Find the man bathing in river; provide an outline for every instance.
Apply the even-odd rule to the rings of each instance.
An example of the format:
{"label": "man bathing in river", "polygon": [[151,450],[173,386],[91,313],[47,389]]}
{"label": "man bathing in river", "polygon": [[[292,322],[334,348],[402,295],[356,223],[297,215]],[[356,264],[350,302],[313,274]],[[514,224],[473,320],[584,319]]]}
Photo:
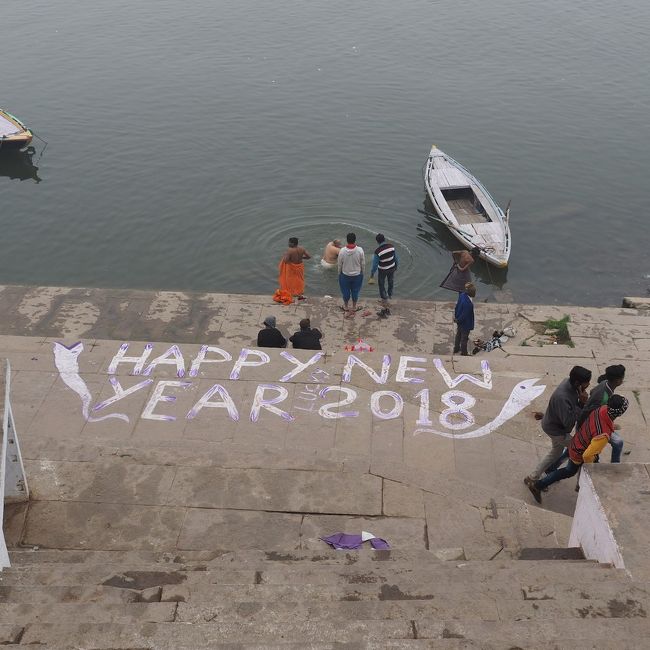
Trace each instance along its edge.
{"label": "man bathing in river", "polygon": [[342,245],[340,239],[335,239],[327,243],[325,247],[321,261],[321,265],[326,268],[335,268],[337,265],[338,256]]}
{"label": "man bathing in river", "polygon": [[299,300],[304,299],[304,289],[305,285],[304,276],[304,259],[311,259],[311,255],[303,247],[298,245],[298,238],[292,236],[289,240],[289,246],[282,259],[279,264],[279,281],[280,289],[286,291],[293,297],[296,296]]}

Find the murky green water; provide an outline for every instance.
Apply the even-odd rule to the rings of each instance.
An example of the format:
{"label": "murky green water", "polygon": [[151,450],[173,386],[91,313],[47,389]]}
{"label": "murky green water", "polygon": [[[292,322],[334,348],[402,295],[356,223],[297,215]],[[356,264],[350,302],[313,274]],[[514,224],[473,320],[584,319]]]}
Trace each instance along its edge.
{"label": "murky green water", "polygon": [[[513,253],[507,274],[480,265],[479,297],[493,297],[497,288],[519,301],[619,305],[622,295],[644,295],[647,290],[647,176],[650,160],[650,3],[634,0],[562,0],[368,1],[269,2],[261,0],[139,0],[33,2],[29,0],[3,7],[1,106],[19,116],[49,143],[34,172],[28,159],[0,160],[0,282],[272,293],[276,287],[276,265],[289,236],[296,235],[318,258],[325,241],[353,229],[370,252],[378,230],[398,243],[402,259],[396,297],[451,298],[437,286],[449,268],[452,237],[417,211],[425,205],[421,170],[432,141],[470,168],[503,206],[512,198]],[[336,293],[336,279],[315,261],[307,266],[308,294]]]}

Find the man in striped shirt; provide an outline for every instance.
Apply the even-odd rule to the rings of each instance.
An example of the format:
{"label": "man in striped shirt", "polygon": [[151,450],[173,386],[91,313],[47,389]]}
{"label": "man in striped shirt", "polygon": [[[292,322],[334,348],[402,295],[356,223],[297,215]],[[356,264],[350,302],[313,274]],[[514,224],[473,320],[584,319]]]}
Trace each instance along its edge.
{"label": "man in striped shirt", "polygon": [[370,279],[372,281],[376,272],[378,273],[378,286],[381,300],[384,306],[388,307],[388,301],[392,299],[394,283],[394,274],[397,269],[398,263],[398,259],[396,250],[394,246],[386,241],[384,235],[380,233],[376,235],[376,240],[379,245],[376,249],[374,253]]}
{"label": "man in striped shirt", "polygon": [[609,398],[608,403],[593,410],[573,437],[568,446],[569,459],[566,465],[548,474],[544,478],[534,481],[526,482],[536,501],[541,504],[541,491],[553,483],[575,475],[583,463],[592,463],[596,457],[608,443],[614,430],[614,419],[621,416],[627,410],[628,404],[627,399],[616,393]]}

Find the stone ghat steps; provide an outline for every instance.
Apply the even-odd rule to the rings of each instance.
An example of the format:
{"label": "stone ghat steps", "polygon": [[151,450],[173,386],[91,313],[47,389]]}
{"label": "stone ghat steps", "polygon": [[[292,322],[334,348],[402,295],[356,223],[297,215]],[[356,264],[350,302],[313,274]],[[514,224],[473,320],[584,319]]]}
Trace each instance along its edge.
{"label": "stone ghat steps", "polygon": [[271,585],[384,583],[391,580],[404,580],[425,584],[431,580],[469,580],[482,581],[496,575],[503,579],[526,580],[539,578],[542,583],[548,578],[561,581],[618,579],[623,575],[621,571],[591,561],[565,560],[553,562],[546,576],[540,576],[540,562],[535,560],[505,561],[439,561],[431,553],[426,564],[417,566],[405,561],[374,561],[357,562],[352,558],[342,557],[340,563],[322,563],[317,560],[310,563],[257,563],[242,568],[204,563],[192,565],[182,564],[174,566],[148,565],[136,566],[132,563],[73,565],[52,563],[41,565],[20,565],[0,574],[0,587],[17,586],[65,586],[93,584],[140,589],[156,586],[180,584],[190,585],[211,584],[229,585],[266,584]]}
{"label": "stone ghat steps", "polygon": [[616,639],[616,649],[635,646],[649,631],[650,585],[631,581],[623,571],[593,562],[570,560],[538,560],[442,561],[431,551],[338,552],[326,549],[321,553],[300,550],[284,553],[257,551],[173,554],[145,552],[67,551],[12,551],[14,567],[0,574],[0,642],[12,646],[58,650],[200,650],[204,648],[254,650],[311,648],[318,650],[456,648],[607,648],[602,639]]}
{"label": "stone ghat steps", "polygon": [[[414,640],[410,639],[373,641],[356,641],[342,644],[337,642],[309,643],[304,642],[294,643],[260,643],[252,642],[246,643],[236,642],[214,643],[210,645],[211,650],[504,650],[504,648],[515,648],[521,650],[567,650],[561,642],[530,643],[514,646],[501,643],[488,643],[484,641],[474,641],[467,639],[443,638],[434,640],[426,639]],[[571,639],[571,650],[640,650],[636,641],[587,641]],[[77,646],[48,645],[46,650],[106,650],[92,645],[82,649]],[[182,644],[177,646],[175,650],[195,650],[195,646]],[[40,645],[14,646],[18,648],[22,647],[37,650],[45,646]],[[129,648],[129,650],[157,650],[152,646],[147,647]],[[23,634],[19,628],[15,634]]]}
{"label": "stone ghat steps", "polygon": [[380,584],[331,585],[317,584],[289,585],[231,585],[203,584],[180,587],[176,586],[152,587],[140,590],[102,586],[14,586],[0,587],[0,603],[31,603],[35,601],[44,604],[67,602],[121,604],[135,602],[181,601],[194,603],[217,602],[259,602],[316,600],[327,603],[343,601],[363,602],[406,600],[435,601],[449,599],[462,599],[474,590],[491,599],[528,600],[566,599],[570,602],[577,600],[589,601],[598,598],[626,602],[630,600],[640,603],[643,609],[650,611],[647,585],[628,583],[621,580],[608,582],[596,579],[573,583],[522,581],[501,582],[496,576],[481,583],[469,581],[463,584],[456,584],[452,581],[442,581],[436,590],[430,583],[424,585],[393,581]]}
{"label": "stone ghat steps", "polygon": [[[438,639],[384,639],[380,641],[356,641],[342,644],[338,642],[286,642],[282,643],[268,642],[235,642],[213,643],[208,647],[214,650],[432,650],[503,650],[503,644],[492,644],[481,641],[476,642],[468,639],[448,638]],[[637,646],[623,642],[609,643],[600,641],[596,647],[593,642],[573,641],[572,648],[576,650],[626,650],[630,647],[639,650]],[[17,626],[4,626],[0,625],[0,643],[15,644],[24,634],[24,628]],[[527,650],[565,650],[561,646],[547,643],[534,646],[526,645]],[[79,645],[49,645],[46,650],[81,650]],[[174,650],[195,650],[195,645],[178,644]],[[150,645],[129,648],[129,650],[155,650],[155,646]],[[29,646],[15,645],[9,647],[38,649],[46,646],[38,644]],[[105,650],[91,643],[82,650]]]}
{"label": "stone ghat steps", "polygon": [[160,565],[156,564],[140,565],[128,560],[128,553],[122,563],[49,563],[17,566],[0,574],[0,589],[15,587],[102,585],[133,590],[180,585],[195,588],[210,586],[246,586],[250,585],[274,587],[305,585],[342,585],[383,584],[390,582],[406,582],[414,586],[427,586],[433,581],[471,581],[482,583],[497,575],[502,581],[531,582],[538,584],[573,584],[576,580],[583,583],[626,579],[622,571],[590,561],[564,560],[541,562],[536,560],[440,561],[429,551],[418,564],[409,559],[384,560],[369,558],[360,561],[351,553],[340,553],[338,564],[327,556],[322,560],[315,554],[310,561],[296,562],[258,561],[251,564],[235,562]]}
{"label": "stone ghat steps", "polygon": [[233,621],[256,622],[261,625],[268,621],[292,623],[298,619],[325,622],[331,620],[402,620],[425,619],[466,621],[549,620],[560,618],[584,619],[589,618],[636,618],[647,610],[644,603],[629,596],[625,600],[603,597],[589,599],[571,598],[567,601],[551,599],[534,601],[451,594],[447,596],[437,596],[435,600],[352,601],[287,600],[279,602],[246,601],[217,604],[174,602],[133,603],[77,602],[54,603],[45,608],[39,603],[0,603],[0,621],[12,621],[24,626],[40,623],[77,624],[81,621],[85,624],[125,624],[174,622],[188,624],[202,624],[217,621]]}
{"label": "stone ghat steps", "polygon": [[272,644],[287,643],[302,644],[304,648],[311,644],[337,643],[344,648],[354,648],[354,643],[382,643],[385,648],[387,640],[402,641],[420,641],[419,646],[429,647],[424,642],[452,640],[465,641],[505,648],[577,647],[574,641],[600,648],[603,639],[615,639],[620,644],[631,644],[647,637],[648,621],[644,619],[580,619],[555,618],[551,620],[505,621],[385,620],[368,620],[348,621],[333,619],[324,622],[314,621],[275,622],[267,620],[263,626],[256,622],[235,621],[231,622],[214,621],[210,623],[191,625],[176,623],[148,623],[132,625],[94,624],[61,625],[56,623],[35,624],[25,627],[16,647],[61,647],[82,649],[139,650],[150,649],[167,650],[215,648],[216,644],[251,643],[263,644],[268,648]]}
{"label": "stone ghat steps", "polygon": [[[46,549],[29,550],[11,549],[10,554],[13,571],[23,567],[34,568],[44,565],[61,564],[69,567],[98,565],[116,567],[121,569],[149,567],[159,571],[163,567],[182,570],[207,570],[211,568],[229,567],[262,569],[277,566],[345,566],[370,564],[384,566],[401,564],[408,568],[419,567],[423,564],[436,566],[463,562],[462,548],[436,548],[429,550],[410,549],[372,550],[366,547],[356,550],[334,550],[323,543],[323,548],[318,550],[299,549],[280,551],[268,551],[256,549],[233,551],[192,551],[162,552],[150,551]],[[472,560],[465,565],[474,567],[487,566],[492,571],[497,567],[513,567],[513,561],[506,559],[495,559],[490,561]],[[592,565],[602,570],[608,566],[593,561],[580,559],[560,559],[565,566],[576,562],[581,566]],[[539,560],[518,560],[515,566],[539,567]]]}

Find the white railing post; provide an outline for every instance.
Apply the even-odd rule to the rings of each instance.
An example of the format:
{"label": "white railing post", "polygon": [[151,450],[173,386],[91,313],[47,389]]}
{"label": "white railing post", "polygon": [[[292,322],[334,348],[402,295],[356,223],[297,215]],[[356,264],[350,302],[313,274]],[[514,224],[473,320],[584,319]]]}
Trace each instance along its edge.
{"label": "white railing post", "polygon": [[5,385],[3,400],[2,428],[1,432],[2,440],[0,451],[0,569],[10,566],[9,558],[3,531],[4,500],[12,502],[29,500],[29,491],[25,474],[10,400],[11,378],[11,369],[9,360],[6,360]]}

